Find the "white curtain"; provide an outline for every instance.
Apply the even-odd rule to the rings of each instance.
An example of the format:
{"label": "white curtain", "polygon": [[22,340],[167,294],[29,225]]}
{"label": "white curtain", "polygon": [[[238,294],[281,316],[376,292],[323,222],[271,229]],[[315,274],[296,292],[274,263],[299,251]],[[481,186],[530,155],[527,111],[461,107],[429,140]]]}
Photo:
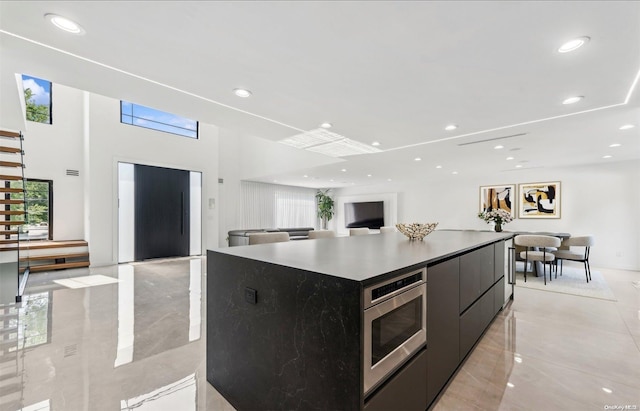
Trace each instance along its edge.
{"label": "white curtain", "polygon": [[315,189],[253,182],[241,181],[242,199],[241,210],[242,220],[242,227],[247,229],[256,228],[283,228],[306,227],[315,227],[317,222]]}

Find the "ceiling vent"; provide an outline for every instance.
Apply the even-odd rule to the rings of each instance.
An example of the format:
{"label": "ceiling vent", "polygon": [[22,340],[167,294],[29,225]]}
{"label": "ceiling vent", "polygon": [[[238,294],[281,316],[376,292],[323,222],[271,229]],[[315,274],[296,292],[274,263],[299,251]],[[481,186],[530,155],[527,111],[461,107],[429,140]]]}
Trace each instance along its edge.
{"label": "ceiling vent", "polygon": [[479,140],[470,142],[462,143],[458,144],[458,146],[462,146],[476,144],[492,141],[500,140],[518,137],[527,135],[529,133],[520,133],[518,134],[517,134],[506,136],[491,138],[483,140]]}
{"label": "ceiling vent", "polygon": [[352,140],[341,135],[322,128],[319,128],[278,141],[281,143],[295,148],[304,149],[333,157],[343,157],[353,155],[376,153],[383,151],[367,144]]}
{"label": "ceiling vent", "polygon": [[66,175],[69,176],[79,176],[79,170],[66,169]]}

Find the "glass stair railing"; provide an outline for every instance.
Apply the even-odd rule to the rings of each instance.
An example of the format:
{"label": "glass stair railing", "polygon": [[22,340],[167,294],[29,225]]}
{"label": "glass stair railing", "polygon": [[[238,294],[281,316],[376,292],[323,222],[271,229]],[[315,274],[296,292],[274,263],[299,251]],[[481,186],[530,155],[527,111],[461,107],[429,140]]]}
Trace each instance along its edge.
{"label": "glass stair railing", "polygon": [[28,241],[26,230],[28,219],[26,208],[24,165],[23,136],[21,132],[16,132],[0,130],[0,305],[20,302],[29,274],[29,259],[20,258],[21,242]]}

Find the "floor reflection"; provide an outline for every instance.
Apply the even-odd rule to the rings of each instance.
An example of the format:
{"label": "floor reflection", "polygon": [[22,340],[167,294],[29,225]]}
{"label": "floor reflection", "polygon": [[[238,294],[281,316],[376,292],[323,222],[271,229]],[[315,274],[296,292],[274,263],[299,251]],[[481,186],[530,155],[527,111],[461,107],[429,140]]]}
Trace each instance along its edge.
{"label": "floor reflection", "polygon": [[[204,259],[193,258],[41,273],[30,278],[23,304],[0,306],[0,337],[0,365],[0,411],[88,410],[93,411],[143,409],[164,411],[203,410],[229,411],[233,409],[207,381],[205,366],[206,282]],[[616,296],[617,302],[529,289],[517,289],[515,300],[496,318],[431,410],[486,410],[601,409],[608,404],[640,405],[640,319],[640,290],[633,285],[639,273],[617,270],[601,271]],[[76,278],[85,284],[80,288],[70,288],[57,280]]]}
{"label": "floor reflection", "polygon": [[169,410],[196,411],[197,389],[195,374],[191,375],[173,383],[159,388],[149,393],[127,400],[121,400],[121,411],[127,410],[159,410],[157,409]]}
{"label": "floor reflection", "polygon": [[27,289],[24,302],[12,319],[18,327],[20,344],[13,348],[15,383],[11,379],[12,396],[8,398],[4,362],[0,363],[0,409],[9,411],[22,410],[127,410],[131,409],[184,410],[232,409],[206,381],[205,360],[203,288],[205,264],[202,258],[188,258],[40,274]]}

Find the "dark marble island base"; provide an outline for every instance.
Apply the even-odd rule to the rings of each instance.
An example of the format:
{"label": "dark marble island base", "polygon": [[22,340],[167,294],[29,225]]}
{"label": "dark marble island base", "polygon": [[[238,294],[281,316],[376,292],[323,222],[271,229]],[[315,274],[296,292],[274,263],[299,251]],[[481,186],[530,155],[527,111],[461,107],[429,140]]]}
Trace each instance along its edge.
{"label": "dark marble island base", "polygon": [[[208,327],[207,336],[207,380],[215,387],[239,410],[255,410],[272,409],[293,410],[360,409],[358,393],[361,387],[360,352],[360,288],[357,282],[233,256],[208,252],[209,290],[207,308]],[[248,303],[245,298],[245,286],[257,291],[257,304]],[[220,275],[221,271],[230,275]]]}
{"label": "dark marble island base", "polygon": [[[391,403],[408,409],[425,410],[456,370],[504,302],[504,282],[505,240],[511,238],[509,234],[435,231],[422,242],[411,242],[399,233],[238,247],[207,251],[207,380],[238,410],[365,410],[386,409]],[[426,290],[427,344],[382,384],[365,396],[363,389],[364,340],[363,289],[403,273],[426,267]]]}

